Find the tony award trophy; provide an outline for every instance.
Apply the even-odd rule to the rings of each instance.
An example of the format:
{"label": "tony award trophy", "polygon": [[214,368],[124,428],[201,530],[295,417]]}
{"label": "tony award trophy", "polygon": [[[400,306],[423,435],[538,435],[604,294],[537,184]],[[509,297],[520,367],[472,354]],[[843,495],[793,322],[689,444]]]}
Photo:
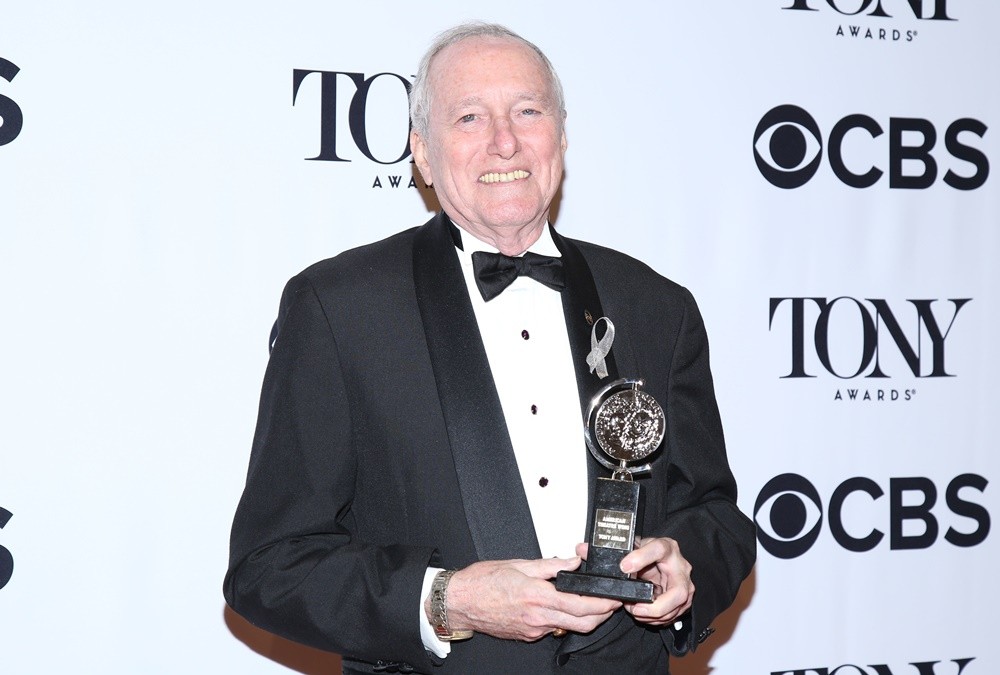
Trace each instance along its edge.
{"label": "tony award trophy", "polygon": [[651,582],[632,578],[620,570],[620,561],[633,549],[636,528],[640,523],[640,485],[633,481],[633,474],[651,471],[649,463],[631,467],[629,463],[641,462],[658,448],[664,436],[665,418],[663,410],[653,397],[641,390],[643,380],[620,379],[607,385],[592,400],[588,409],[585,437],[589,449],[596,459],[613,473],[611,478],[598,478],[596,486],[588,558],[578,571],[558,573],[555,585],[559,591],[617,599],[626,602],[653,602],[653,586]]}

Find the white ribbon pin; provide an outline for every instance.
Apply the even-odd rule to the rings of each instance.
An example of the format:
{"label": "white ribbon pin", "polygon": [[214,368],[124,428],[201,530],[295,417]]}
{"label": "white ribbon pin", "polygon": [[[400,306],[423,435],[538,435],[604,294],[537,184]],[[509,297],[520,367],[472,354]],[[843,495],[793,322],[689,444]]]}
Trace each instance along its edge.
{"label": "white ribbon pin", "polygon": [[[592,373],[596,371],[597,375],[601,378],[607,377],[608,373],[605,359],[610,352],[614,340],[615,332],[613,323],[606,317],[602,317],[593,323],[591,339],[591,350],[587,356],[586,361]],[[606,330],[603,336],[598,341],[597,334],[597,329],[601,322],[606,322]]]}

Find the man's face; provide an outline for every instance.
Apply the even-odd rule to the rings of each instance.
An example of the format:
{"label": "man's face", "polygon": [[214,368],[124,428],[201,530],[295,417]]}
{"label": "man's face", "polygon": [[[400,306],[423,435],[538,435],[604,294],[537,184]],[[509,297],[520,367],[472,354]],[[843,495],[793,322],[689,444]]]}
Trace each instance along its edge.
{"label": "man's face", "polygon": [[430,69],[431,105],[426,139],[413,131],[411,141],[415,161],[426,183],[433,184],[442,207],[457,224],[488,241],[494,235],[507,236],[523,228],[540,228],[547,220],[549,208],[560,182],[566,145],[562,116],[550,86],[546,67],[530,48],[516,41],[491,38],[471,38],[445,48],[435,58]]}

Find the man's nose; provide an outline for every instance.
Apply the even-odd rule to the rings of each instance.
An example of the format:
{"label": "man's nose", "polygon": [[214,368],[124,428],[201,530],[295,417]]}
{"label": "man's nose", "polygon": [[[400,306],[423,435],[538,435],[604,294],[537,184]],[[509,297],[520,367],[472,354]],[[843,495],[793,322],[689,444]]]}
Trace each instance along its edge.
{"label": "man's nose", "polygon": [[515,155],[520,149],[519,140],[509,118],[505,117],[500,117],[495,119],[493,127],[493,134],[488,151],[505,159],[509,159]]}

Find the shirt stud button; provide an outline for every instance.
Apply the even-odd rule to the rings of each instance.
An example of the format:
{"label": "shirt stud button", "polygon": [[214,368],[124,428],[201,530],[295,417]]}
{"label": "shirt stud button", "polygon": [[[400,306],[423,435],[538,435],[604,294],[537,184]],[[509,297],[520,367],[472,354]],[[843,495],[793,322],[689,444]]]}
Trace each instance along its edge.
{"label": "shirt stud button", "polygon": [[528,331],[526,329],[521,331],[521,336],[524,340],[528,340],[530,336]]}

